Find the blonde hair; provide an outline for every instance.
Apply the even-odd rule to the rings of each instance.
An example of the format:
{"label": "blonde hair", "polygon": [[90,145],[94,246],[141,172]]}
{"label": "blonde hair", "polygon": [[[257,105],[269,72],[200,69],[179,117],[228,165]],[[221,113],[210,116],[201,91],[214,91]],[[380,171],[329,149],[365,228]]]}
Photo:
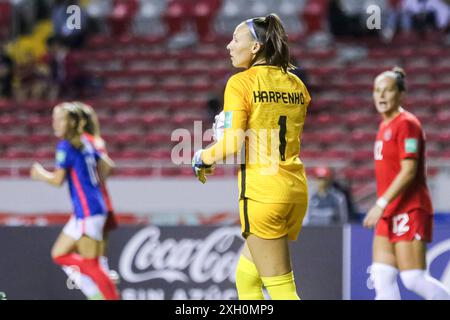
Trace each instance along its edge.
{"label": "blonde hair", "polygon": [[85,122],[83,129],[83,131],[94,136],[100,136],[100,130],[98,122],[93,118],[97,116],[93,108],[89,105],[80,101],[75,101],[73,102],[72,102],[80,111],[82,118]]}
{"label": "blonde hair", "polygon": [[[54,107],[54,109],[60,108],[61,109],[67,112],[67,115],[69,122],[69,127],[66,133],[66,137],[64,138],[71,139],[81,135],[81,133],[79,127],[82,115],[78,108],[73,103],[67,102],[62,102]],[[70,124],[72,121],[73,125],[73,126]]]}
{"label": "blonde hair", "polygon": [[406,87],[405,82],[406,75],[405,71],[401,68],[396,66],[397,67],[392,68],[392,70],[388,70],[383,72],[376,77],[374,83],[378,82],[381,78],[388,77],[389,77],[395,80],[396,84],[397,87],[400,92],[402,92],[406,91]]}

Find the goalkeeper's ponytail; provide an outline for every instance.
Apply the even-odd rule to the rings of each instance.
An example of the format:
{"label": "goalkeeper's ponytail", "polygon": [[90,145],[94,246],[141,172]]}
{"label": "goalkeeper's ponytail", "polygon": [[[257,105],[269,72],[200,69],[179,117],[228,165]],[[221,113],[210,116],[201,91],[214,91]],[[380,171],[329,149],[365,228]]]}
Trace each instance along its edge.
{"label": "goalkeeper's ponytail", "polygon": [[294,68],[290,61],[290,56],[287,38],[287,36],[281,20],[276,14],[272,13],[265,17],[255,18],[247,20],[247,23],[254,38],[261,44],[261,48],[250,63],[250,66],[254,65],[258,60],[264,59],[268,65],[281,67],[284,72],[290,69]]}

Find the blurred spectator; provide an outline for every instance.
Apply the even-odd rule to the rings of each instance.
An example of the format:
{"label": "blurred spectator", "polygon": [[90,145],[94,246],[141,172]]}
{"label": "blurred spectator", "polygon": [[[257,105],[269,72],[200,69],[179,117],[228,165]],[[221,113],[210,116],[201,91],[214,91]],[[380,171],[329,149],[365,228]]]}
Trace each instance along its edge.
{"label": "blurred spectator", "polygon": [[305,224],[312,225],[328,225],[343,224],[349,222],[349,213],[346,198],[344,194],[333,186],[334,177],[331,169],[327,167],[318,167],[314,169],[314,174],[318,181],[318,187],[316,192],[310,197],[307,215],[305,219]]}
{"label": "blurred spectator", "polygon": [[361,216],[358,211],[358,209],[353,199],[353,197],[350,189],[349,186],[335,179],[333,179],[331,185],[334,190],[341,193],[345,198],[346,206],[347,204],[348,216],[348,222],[359,222],[361,218]]}
{"label": "blurred spectator", "polygon": [[223,78],[218,80],[219,81],[214,81],[213,90],[208,94],[207,103],[207,116],[209,120],[213,123],[216,115],[220,113],[223,109],[225,87],[228,79],[233,73],[227,73]]}
{"label": "blurred spectator", "polygon": [[4,49],[2,43],[0,43],[0,98],[8,98],[12,97],[13,92],[12,91],[14,66],[13,61]]}
{"label": "blurred spectator", "polygon": [[108,16],[112,10],[113,4],[111,0],[90,0],[87,4],[86,8],[86,12],[88,16],[89,20],[88,22],[89,24],[88,28],[90,33],[106,33],[108,29],[106,21]]}
{"label": "blurred spectator", "polygon": [[45,84],[46,90],[46,98],[49,100],[53,100],[57,99],[59,92],[59,85],[61,77],[62,79],[60,68],[57,62],[56,55],[57,57],[58,46],[61,45],[56,37],[52,36],[47,39],[46,46],[47,44],[47,50],[46,54],[42,57],[37,66],[37,70],[38,76],[42,83]]}
{"label": "blurred spectator", "polygon": [[13,18],[17,34],[28,34],[32,31],[35,21],[35,14],[36,16],[35,8],[35,4],[34,0],[14,0],[9,2],[13,5],[14,19]]}
{"label": "blurred spectator", "polygon": [[36,9],[36,19],[37,21],[46,20],[51,18],[51,12],[52,4],[53,0],[34,0]]}
{"label": "blurred spectator", "polygon": [[220,84],[216,84],[213,91],[209,93],[207,100],[208,119],[212,122],[214,122],[215,115],[216,115],[222,111],[223,107],[223,102],[224,86],[221,82]]}
{"label": "blurred spectator", "polygon": [[329,4],[328,11],[328,20],[331,33],[335,36],[358,36],[363,34],[364,32],[363,24],[361,23],[362,7],[362,0],[331,0]]}
{"label": "blurred spectator", "polygon": [[41,79],[45,79],[48,86],[48,90],[47,97],[51,100],[58,98],[73,98],[82,96],[83,84],[84,75],[77,64],[73,54],[68,47],[64,44],[62,40],[52,35],[47,41],[48,52],[46,54],[42,59],[39,66],[39,74]]}
{"label": "blurred spectator", "polygon": [[402,14],[402,0],[389,0],[385,11],[384,22],[382,26],[381,35],[382,39],[386,42],[390,42],[393,38],[397,30],[400,26],[399,25],[401,20]]}
{"label": "blurred spectator", "polygon": [[40,84],[36,70],[36,61],[34,56],[32,52],[28,50],[24,50],[21,54],[21,59],[16,61],[14,71],[13,90],[13,94],[15,98],[19,101],[23,101],[29,99],[33,99],[38,98],[40,91]]}
{"label": "blurred spectator", "polygon": [[412,29],[419,33],[423,33],[431,29],[436,29],[445,30],[449,27],[450,14],[450,10],[448,2],[441,0],[404,0],[402,8],[404,20],[402,24],[404,29],[408,31]]}
{"label": "blurred spectator", "polygon": [[[70,48],[74,49],[82,47],[84,43],[87,33],[87,15],[84,9],[79,5],[79,1],[75,0],[56,0],[52,12],[52,21],[54,30],[53,31],[55,36],[61,39],[64,44]],[[67,8],[72,5],[77,5],[80,10],[80,20],[79,18],[80,26],[74,26],[68,23],[68,19],[72,13],[67,13]],[[71,20],[72,23],[77,20]]]}

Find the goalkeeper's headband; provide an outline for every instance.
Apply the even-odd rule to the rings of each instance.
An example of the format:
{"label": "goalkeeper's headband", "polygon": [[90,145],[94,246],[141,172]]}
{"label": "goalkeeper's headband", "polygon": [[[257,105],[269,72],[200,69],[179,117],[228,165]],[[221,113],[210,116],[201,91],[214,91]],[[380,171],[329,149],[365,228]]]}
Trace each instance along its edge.
{"label": "goalkeeper's headband", "polygon": [[253,19],[249,19],[245,21],[247,22],[246,23],[254,39],[258,42],[260,42],[256,32],[254,24]]}

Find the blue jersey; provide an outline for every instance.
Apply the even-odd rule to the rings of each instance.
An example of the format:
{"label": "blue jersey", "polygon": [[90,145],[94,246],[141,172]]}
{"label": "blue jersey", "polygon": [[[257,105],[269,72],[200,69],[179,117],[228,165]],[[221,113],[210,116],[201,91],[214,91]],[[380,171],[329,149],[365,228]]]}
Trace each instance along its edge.
{"label": "blue jersey", "polygon": [[89,216],[96,215],[102,215],[107,213],[105,202],[100,186],[97,170],[97,164],[100,158],[99,153],[87,142],[82,140],[82,147],[79,149],[75,148],[68,140],[63,140],[58,143],[56,153],[56,168],[66,170],[66,177],[69,185],[70,193],[76,217],[82,219]]}

